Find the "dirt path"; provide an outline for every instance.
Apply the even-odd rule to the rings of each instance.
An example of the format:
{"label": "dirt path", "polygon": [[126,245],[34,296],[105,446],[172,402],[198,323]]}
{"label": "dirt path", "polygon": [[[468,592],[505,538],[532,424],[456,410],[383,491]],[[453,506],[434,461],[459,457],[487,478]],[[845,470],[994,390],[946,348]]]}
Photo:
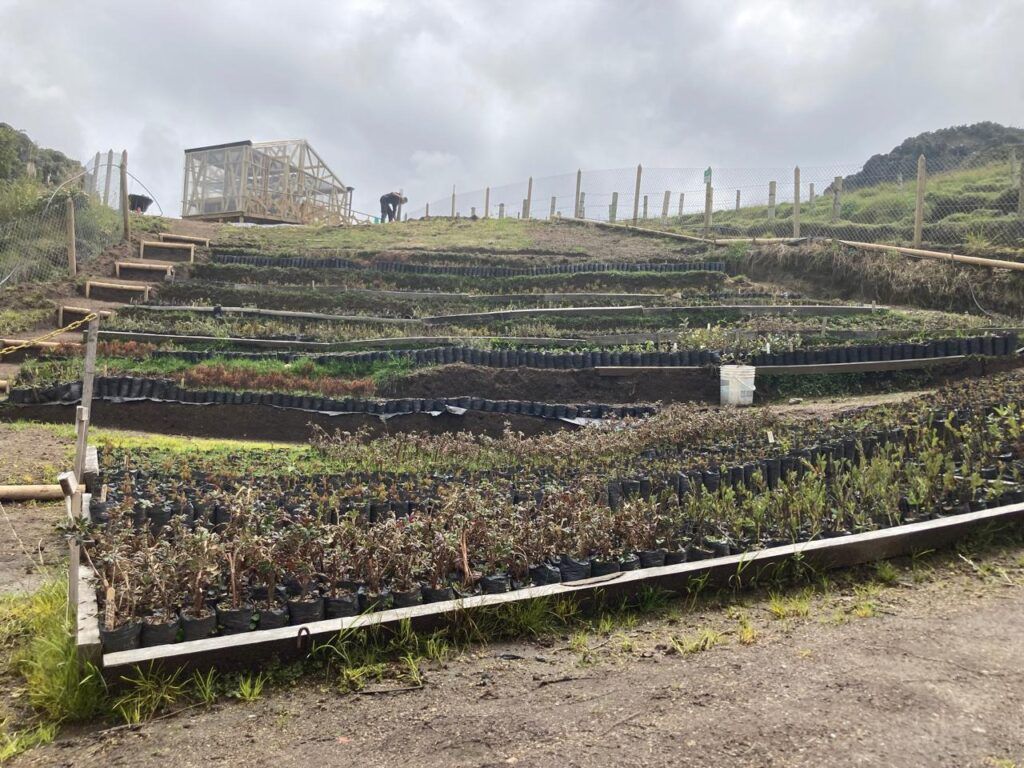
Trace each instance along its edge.
{"label": "dirt path", "polygon": [[[690,613],[679,610],[604,637],[590,635],[586,653],[565,637],[546,644],[500,644],[425,670],[425,688],[393,695],[340,695],[319,680],[305,679],[290,688],[276,688],[253,704],[226,704],[153,722],[133,731],[66,734],[54,744],[22,757],[17,766],[197,766],[242,764],[280,768],[328,765],[404,766],[767,766],[1010,766],[1024,757],[1024,548],[995,560],[949,556],[940,568],[920,563],[900,571],[891,587],[835,584],[807,600],[805,617],[773,618],[768,601],[752,601]],[[722,631],[720,646],[684,656],[672,650],[671,637],[692,636],[701,627]],[[753,643],[741,644],[737,638],[741,621],[754,629]]]}

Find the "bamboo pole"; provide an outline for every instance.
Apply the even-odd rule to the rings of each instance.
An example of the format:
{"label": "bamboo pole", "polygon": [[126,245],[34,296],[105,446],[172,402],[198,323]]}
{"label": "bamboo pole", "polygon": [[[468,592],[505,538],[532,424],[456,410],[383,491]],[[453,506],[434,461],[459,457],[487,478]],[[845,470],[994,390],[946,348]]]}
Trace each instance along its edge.
{"label": "bamboo pole", "polygon": [[609,222],[614,223],[617,218],[618,192],[613,192],[609,211]]}
{"label": "bamboo pole", "polygon": [[644,194],[643,197],[643,205],[642,216],[643,220],[647,220],[649,218],[648,213],[648,195]]}
{"label": "bamboo pole", "polygon": [[635,227],[637,223],[639,212],[640,194],[642,174],[642,165],[638,165],[636,175],[634,199],[633,214],[632,222]]}
{"label": "bamboo pole", "polygon": [[711,182],[705,183],[705,203],[703,236],[706,240],[710,235],[712,223],[713,193],[713,188]]}
{"label": "bamboo pole", "polygon": [[102,201],[104,205],[109,205],[109,194],[110,190],[113,164],[114,158],[112,149],[108,150],[108,155],[103,196]]}
{"label": "bamboo pole", "polygon": [[120,170],[120,204],[123,222],[123,241],[128,242],[131,236],[131,229],[129,213],[127,170],[128,156],[127,150],[123,150],[122,154]]}
{"label": "bamboo pole", "polygon": [[554,219],[556,211],[557,200],[556,196],[552,196],[550,202],[549,219]]}
{"label": "bamboo pole", "polygon": [[798,165],[794,170],[794,192],[793,215],[793,237],[796,238],[800,237],[800,170]]}
{"label": "bamboo pole", "polygon": [[671,199],[671,194],[670,190],[665,190],[664,195],[661,218],[663,222],[667,221],[669,214],[669,210]]}
{"label": "bamboo pole", "polygon": [[531,212],[532,198],[533,180],[531,175],[528,180],[527,195],[525,199],[523,213],[522,217],[529,220]]}
{"label": "bamboo pole", "polygon": [[885,252],[895,252],[907,255],[949,262],[953,262],[993,268],[1006,269],[1017,271],[1024,271],[1024,262],[1017,262],[993,259],[905,247],[845,240],[836,240],[841,244],[866,250]]}
{"label": "bamboo pole", "polygon": [[841,176],[835,176],[832,185],[833,201],[831,223],[838,223],[841,216],[841,200],[843,180]]}
{"label": "bamboo pole", "polygon": [[741,205],[741,190],[737,188],[735,199],[735,208],[736,212],[739,212]]}
{"label": "bamboo pole", "polygon": [[455,219],[456,209],[456,188],[453,183],[453,187],[451,199],[451,217]]}
{"label": "bamboo pole", "polygon": [[66,200],[66,231],[68,272],[70,277],[73,278],[77,276],[76,237],[75,214],[74,203],[71,197]]}
{"label": "bamboo pole", "polygon": [[581,192],[582,172],[579,168],[577,172],[575,191],[574,198],[573,218],[580,218],[580,198]]}
{"label": "bamboo pole", "polygon": [[777,188],[776,181],[769,181],[768,204],[768,209],[769,219],[775,220],[776,216],[776,198]]}
{"label": "bamboo pole", "polygon": [[490,194],[490,190],[489,186],[485,188],[484,216],[484,219],[489,218]]}
{"label": "bamboo pole", "polygon": [[917,168],[917,178],[913,243],[914,249],[919,249],[922,241],[923,227],[924,199],[926,184],[926,176],[927,172],[925,155],[921,154],[918,159]]}
{"label": "bamboo pole", "polygon": [[679,196],[678,211],[678,216],[682,217],[684,213],[684,205],[685,193],[681,192]]}

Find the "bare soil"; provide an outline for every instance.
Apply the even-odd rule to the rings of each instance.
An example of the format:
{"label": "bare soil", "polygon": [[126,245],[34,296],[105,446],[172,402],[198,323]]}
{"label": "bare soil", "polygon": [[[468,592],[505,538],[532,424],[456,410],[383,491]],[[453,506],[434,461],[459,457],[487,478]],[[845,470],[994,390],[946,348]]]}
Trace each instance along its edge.
{"label": "bare soil", "polygon": [[445,397],[474,396],[495,399],[511,399],[561,403],[594,402],[610,403],[695,402],[718,402],[719,384],[715,371],[662,371],[638,373],[625,377],[605,377],[592,370],[555,370],[524,368],[504,369],[455,364],[413,372],[395,382],[392,388],[395,397]]}
{"label": "bare soil", "polygon": [[[889,587],[870,580],[870,571],[843,575],[810,596],[790,592],[785,599],[806,600],[806,614],[777,618],[765,597],[740,596],[690,611],[678,603],[656,618],[571,642],[569,637],[477,648],[447,663],[427,666],[423,688],[401,692],[393,686],[370,687],[364,695],[340,694],[327,679],[309,677],[268,690],[257,703],[222,703],[209,710],[194,709],[132,729],[67,731],[53,744],[14,760],[16,766],[195,766],[244,764],[277,767],[321,765],[422,766],[814,766],[1008,766],[1024,758],[1024,549],[1017,547],[992,557],[973,552],[903,563]],[[679,654],[671,639],[690,638],[705,628],[722,634],[710,650]],[[744,624],[754,631],[740,642],[740,629]]]}

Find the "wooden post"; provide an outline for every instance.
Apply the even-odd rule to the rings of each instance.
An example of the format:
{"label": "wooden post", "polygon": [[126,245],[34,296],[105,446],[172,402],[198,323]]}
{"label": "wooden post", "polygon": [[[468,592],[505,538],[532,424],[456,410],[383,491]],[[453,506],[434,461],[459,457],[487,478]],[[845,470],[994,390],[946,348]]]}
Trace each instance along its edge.
{"label": "wooden post", "polygon": [[833,197],[832,215],[831,222],[834,224],[839,221],[841,214],[841,197],[843,180],[841,176],[835,176],[832,185]]}
{"label": "wooden post", "polygon": [[74,474],[76,483],[80,483],[83,476],[94,382],[97,344],[99,318],[95,317],[89,322],[88,327],[82,386],[82,397],[81,404],[76,410],[76,447],[74,461]]}
{"label": "wooden post", "polygon": [[523,215],[523,219],[529,219],[531,214],[532,194],[533,181],[531,176],[528,180],[528,184],[527,195],[524,202]]}
{"label": "wooden post", "polygon": [[455,219],[456,211],[456,188],[453,183],[453,189],[451,199],[451,217]]}
{"label": "wooden post", "polygon": [[123,221],[123,240],[126,242],[130,241],[131,231],[129,212],[127,170],[128,154],[126,149],[122,153],[120,172],[120,203]]}
{"label": "wooden post", "polygon": [[581,189],[582,171],[578,169],[577,173],[575,191],[574,199],[573,216],[575,218],[580,218],[580,201]]}
{"label": "wooden post", "polygon": [[667,189],[664,194],[663,204],[662,209],[662,213],[661,217],[663,222],[667,221],[669,213],[669,209],[671,198],[671,192]]}
{"label": "wooden post", "polygon": [[581,191],[579,198],[579,214],[578,218],[584,219],[586,218],[585,199],[585,192]]}
{"label": "wooden post", "polygon": [[686,194],[681,192],[679,196],[678,213],[679,217],[682,217],[684,214],[684,195]]}
{"label": "wooden post", "polygon": [[550,202],[549,219],[554,219],[556,211],[556,205],[557,201],[556,196],[552,196]]}
{"label": "wooden post", "polygon": [[471,206],[471,218],[475,218],[476,216],[476,208],[475,206]]}
{"label": "wooden post", "polygon": [[638,219],[640,196],[642,173],[642,165],[638,164],[637,169],[635,187],[633,213],[632,224],[636,226]]}
{"label": "wooden post", "polygon": [[776,181],[770,181],[768,195],[768,211],[769,219],[774,220],[776,217],[776,190],[777,188]]}
{"label": "wooden post", "polygon": [[505,216],[505,203],[499,203],[498,214],[498,219],[503,219]]}
{"label": "wooden post", "polygon": [[810,209],[813,213],[815,206],[815,185],[813,182],[809,184],[809,194],[808,199]]}
{"label": "wooden post", "polygon": [[1017,209],[1018,218],[1024,219],[1024,163],[1022,163],[1019,168],[1018,183],[1018,211]]}
{"label": "wooden post", "polygon": [[92,189],[87,191],[98,196],[99,192],[99,173],[101,157],[100,152],[97,152],[94,161],[94,169],[91,182]]}
{"label": "wooden post", "polygon": [[735,208],[736,212],[739,212],[741,205],[741,190],[737,188],[736,193],[735,204]]}
{"label": "wooden post", "polygon": [[914,248],[920,248],[922,240],[923,229],[924,199],[926,184],[926,157],[922,154],[918,157],[917,170],[917,178],[915,211],[913,245]]}
{"label": "wooden post", "polygon": [[609,211],[609,221],[615,224],[617,217],[618,193],[613,191]]}
{"label": "wooden post", "polygon": [[484,219],[489,218],[490,189],[491,188],[487,187],[485,189],[484,214]]}
{"label": "wooden post", "polygon": [[707,182],[705,186],[705,200],[704,223],[704,228],[703,233],[705,238],[710,237],[712,222],[713,194],[713,188],[711,183]]}
{"label": "wooden post", "polygon": [[1015,148],[1011,147],[1009,155],[1010,165],[1010,180],[1011,188],[1017,185],[1019,178],[1019,166]]}
{"label": "wooden post", "polygon": [[643,209],[642,216],[643,220],[648,220],[648,195],[644,194],[643,197]]}
{"label": "wooden post", "polygon": [[114,159],[112,148],[108,153],[104,189],[102,201],[104,205],[109,205],[109,194],[110,190],[113,164]]}
{"label": "wooden post", "polygon": [[428,201],[425,205],[425,211],[424,218],[429,219],[430,217],[430,205]]}
{"label": "wooden post", "polygon": [[69,276],[73,278],[77,276],[76,239],[75,212],[73,200],[70,196],[66,201],[66,226],[67,248],[68,270]]}
{"label": "wooden post", "polygon": [[793,237],[800,237],[800,170],[798,165],[794,170],[794,191],[793,214]]}

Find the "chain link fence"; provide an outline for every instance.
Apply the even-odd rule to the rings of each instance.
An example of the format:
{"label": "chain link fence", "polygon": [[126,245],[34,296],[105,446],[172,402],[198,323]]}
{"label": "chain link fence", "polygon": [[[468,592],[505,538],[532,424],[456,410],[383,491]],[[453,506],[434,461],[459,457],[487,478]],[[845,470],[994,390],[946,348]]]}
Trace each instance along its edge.
{"label": "chain link fence", "polygon": [[76,264],[80,267],[122,239],[122,230],[119,170],[120,156],[98,154],[79,173],[64,181],[47,197],[39,199],[31,212],[0,224],[0,286],[9,286],[21,283],[59,279],[69,275],[69,244],[68,199],[73,203]]}
{"label": "chain link fence", "polygon": [[567,217],[632,224],[705,237],[777,238],[814,237],[929,248],[979,255],[1024,256],[1024,200],[1021,182],[1024,148],[1009,147],[962,156],[949,153],[921,161],[920,182],[917,157],[883,158],[860,165],[851,164],[796,168],[636,168],[589,171],[538,178],[502,186],[452,194],[407,212],[410,218],[461,216],[545,219]]}

